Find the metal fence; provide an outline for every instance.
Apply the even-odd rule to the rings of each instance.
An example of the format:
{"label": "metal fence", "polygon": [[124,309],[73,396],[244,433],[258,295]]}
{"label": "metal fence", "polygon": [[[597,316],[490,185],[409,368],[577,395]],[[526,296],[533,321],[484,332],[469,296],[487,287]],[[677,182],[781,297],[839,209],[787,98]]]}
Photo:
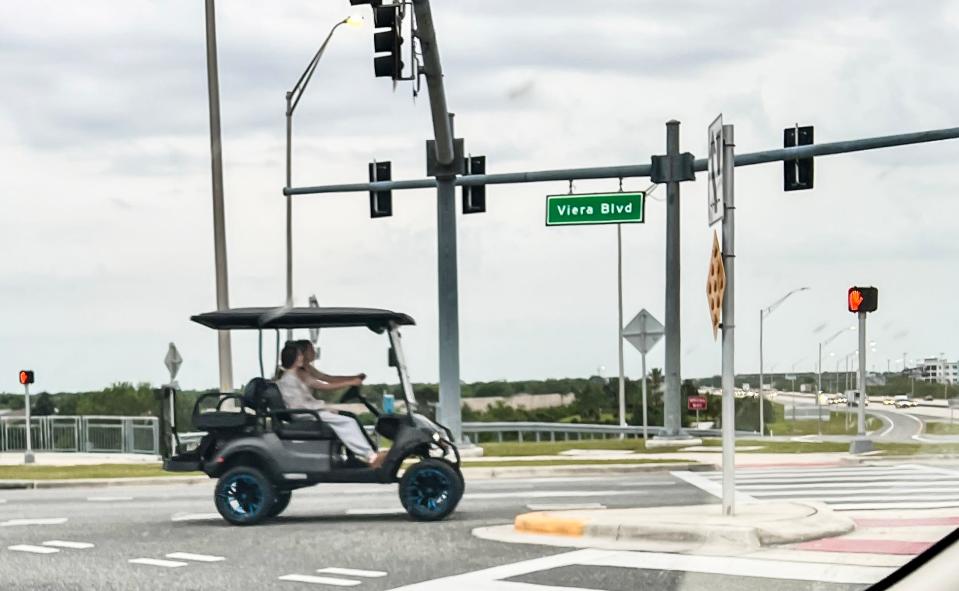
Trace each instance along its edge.
{"label": "metal fence", "polygon": [[[95,416],[41,416],[31,418],[31,444],[34,451],[69,452],[97,452],[158,454],[159,430],[158,419],[153,417]],[[26,446],[26,421],[24,417],[0,417],[0,451],[23,451]]]}

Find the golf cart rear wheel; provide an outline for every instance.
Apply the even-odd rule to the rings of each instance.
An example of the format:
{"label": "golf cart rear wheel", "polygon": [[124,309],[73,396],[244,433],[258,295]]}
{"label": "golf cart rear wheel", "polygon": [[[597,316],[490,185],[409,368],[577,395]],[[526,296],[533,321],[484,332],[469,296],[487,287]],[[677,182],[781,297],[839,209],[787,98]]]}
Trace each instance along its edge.
{"label": "golf cart rear wheel", "polygon": [[447,517],[455,508],[463,494],[463,483],[455,469],[446,462],[435,459],[425,459],[415,464],[406,470],[399,484],[399,494],[402,505],[412,518],[421,521],[436,521]]}
{"label": "golf cart rear wheel", "polygon": [[260,471],[252,467],[238,466],[229,470],[219,479],[215,489],[215,504],[218,511],[225,520],[235,525],[254,525],[269,517],[276,501],[276,497],[272,484]]}
{"label": "golf cart rear wheel", "polygon": [[288,506],[292,495],[292,491],[285,491],[281,490],[276,492],[276,499],[272,508],[269,513],[269,517],[275,517],[281,514]]}

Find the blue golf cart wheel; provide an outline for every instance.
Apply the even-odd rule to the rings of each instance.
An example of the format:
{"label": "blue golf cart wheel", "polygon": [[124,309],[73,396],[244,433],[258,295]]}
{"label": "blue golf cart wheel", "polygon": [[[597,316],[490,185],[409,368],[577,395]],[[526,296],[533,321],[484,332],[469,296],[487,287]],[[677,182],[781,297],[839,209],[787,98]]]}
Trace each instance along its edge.
{"label": "blue golf cart wheel", "polygon": [[269,480],[257,468],[238,466],[226,472],[219,480],[215,489],[215,506],[223,518],[235,525],[253,525],[270,516],[276,500],[274,489]]}
{"label": "blue golf cart wheel", "polygon": [[454,510],[463,494],[463,482],[456,470],[445,461],[434,459],[425,459],[415,464],[405,471],[399,485],[399,492],[401,503],[411,517],[420,521],[436,521],[446,517]]}

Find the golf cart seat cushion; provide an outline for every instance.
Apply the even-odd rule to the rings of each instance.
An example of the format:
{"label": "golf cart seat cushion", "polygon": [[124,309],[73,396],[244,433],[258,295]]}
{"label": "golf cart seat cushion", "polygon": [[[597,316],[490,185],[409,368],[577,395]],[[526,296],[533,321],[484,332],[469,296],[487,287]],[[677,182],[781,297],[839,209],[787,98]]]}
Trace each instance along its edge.
{"label": "golf cart seat cushion", "polygon": [[336,439],[336,434],[329,425],[317,420],[307,418],[290,421],[278,421],[274,429],[278,437],[282,439],[308,439],[317,440]]}
{"label": "golf cart seat cushion", "polygon": [[255,416],[244,412],[230,411],[212,411],[210,412],[200,413],[193,418],[195,428],[203,431],[229,429],[240,428],[254,424],[256,420]]}

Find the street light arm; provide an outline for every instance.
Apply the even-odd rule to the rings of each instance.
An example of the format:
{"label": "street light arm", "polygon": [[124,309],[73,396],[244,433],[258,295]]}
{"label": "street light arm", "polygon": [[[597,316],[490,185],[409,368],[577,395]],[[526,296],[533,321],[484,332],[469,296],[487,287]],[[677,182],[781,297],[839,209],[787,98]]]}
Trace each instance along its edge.
{"label": "street light arm", "polygon": [[842,329],[838,331],[833,335],[821,343],[823,346],[827,345],[843,334],[847,332],[855,329],[855,326],[850,326],[850,327]]}
{"label": "street light arm", "polygon": [[291,116],[310,81],[319,61],[323,54],[336,29],[350,20],[347,18],[337,23],[333,26],[322,44],[292,89],[289,91],[287,96],[291,99],[288,115]]}
{"label": "street light arm", "polygon": [[809,290],[809,287],[802,287],[793,290],[788,293],[766,308],[764,310],[764,315],[767,316],[773,312],[777,308],[787,299],[794,294],[803,291]]}

